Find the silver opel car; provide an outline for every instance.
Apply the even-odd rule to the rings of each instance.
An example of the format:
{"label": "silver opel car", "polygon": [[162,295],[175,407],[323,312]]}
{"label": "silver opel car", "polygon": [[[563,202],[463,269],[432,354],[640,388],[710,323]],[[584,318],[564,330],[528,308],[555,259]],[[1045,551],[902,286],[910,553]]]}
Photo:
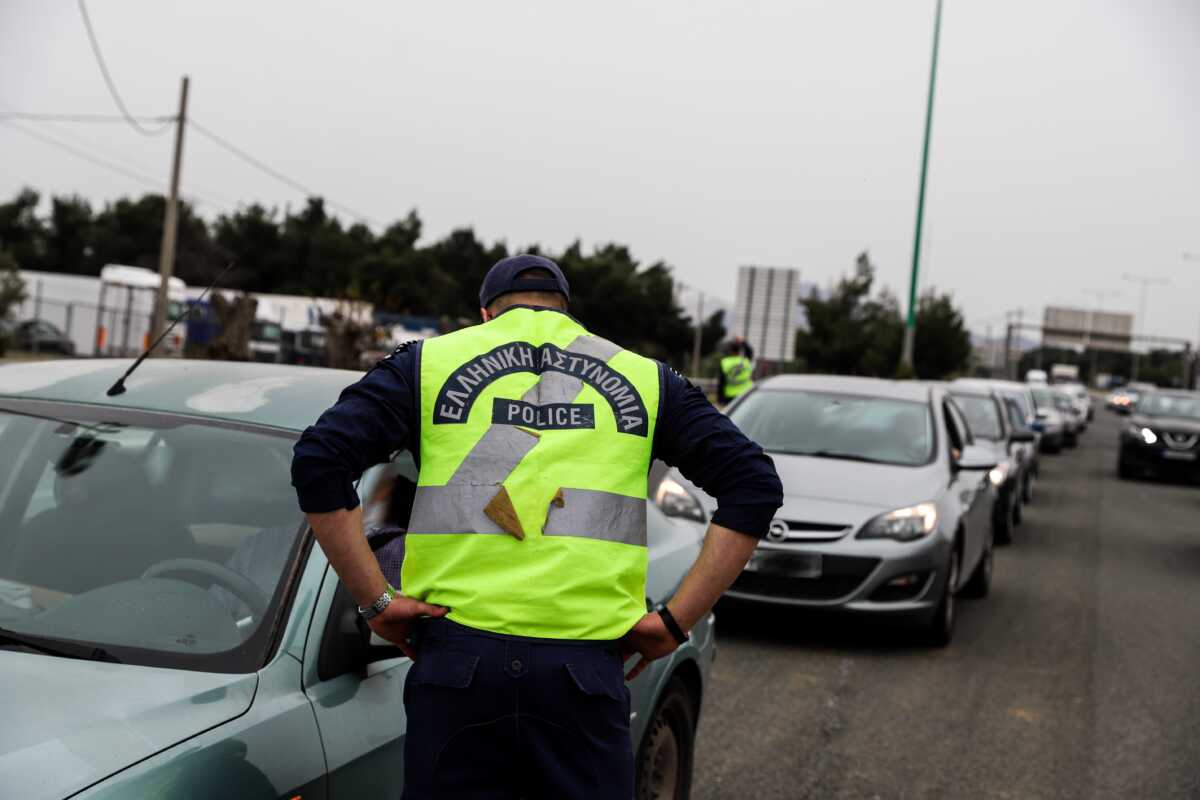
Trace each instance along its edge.
{"label": "silver opel car", "polygon": [[747,568],[726,594],[737,599],[890,616],[916,626],[925,642],[946,645],[953,637],[957,593],[984,596],[989,590],[993,560],[992,520],[997,490],[988,473],[998,464],[993,449],[976,445],[961,410],[943,387],[913,382],[811,375],[787,375],[766,379],[730,409],[731,418],[772,456],[784,486],[785,503]]}

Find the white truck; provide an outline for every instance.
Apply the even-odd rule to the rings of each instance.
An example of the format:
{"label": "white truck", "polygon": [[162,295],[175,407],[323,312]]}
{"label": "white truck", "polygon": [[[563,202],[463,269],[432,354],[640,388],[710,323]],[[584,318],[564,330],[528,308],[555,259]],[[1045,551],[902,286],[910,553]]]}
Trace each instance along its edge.
{"label": "white truck", "polygon": [[1079,367],[1076,365],[1058,363],[1050,365],[1050,383],[1067,383],[1072,384],[1079,383]]}

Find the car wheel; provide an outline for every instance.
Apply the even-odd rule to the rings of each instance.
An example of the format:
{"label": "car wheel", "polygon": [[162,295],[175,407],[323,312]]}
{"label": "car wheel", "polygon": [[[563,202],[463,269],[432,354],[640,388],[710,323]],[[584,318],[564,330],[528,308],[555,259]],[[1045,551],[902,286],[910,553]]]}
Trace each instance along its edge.
{"label": "car wheel", "polygon": [[1120,479],[1125,480],[1131,480],[1134,476],[1134,469],[1123,459],[1119,459],[1117,472]]}
{"label": "car wheel", "polygon": [[1073,448],[1077,446],[1078,442],[1078,433],[1073,433],[1068,435],[1064,436],[1063,442],[1064,446]]}
{"label": "car wheel", "polygon": [[1012,504],[1008,492],[1005,492],[998,500],[993,514],[992,539],[995,543],[1003,545],[1011,543],[1014,514],[1012,508]]}
{"label": "car wheel", "polygon": [[635,797],[639,800],[685,800],[689,797],[694,755],[695,725],[693,705],[687,689],[681,679],[675,677],[667,685],[644,734],[635,763]]}
{"label": "car wheel", "polygon": [[1016,497],[1013,503],[1012,512],[1012,520],[1014,526],[1019,526],[1023,521],[1023,512],[1024,496],[1023,498],[1024,480],[1019,487],[1014,487],[1013,492]]}
{"label": "car wheel", "polygon": [[928,645],[936,647],[948,646],[953,637],[957,614],[957,606],[954,588],[957,582],[961,564],[961,554],[956,543],[951,553],[946,572],[946,579],[941,599],[932,616],[926,620],[921,633],[922,640]]}
{"label": "car wheel", "polygon": [[964,586],[962,591],[965,596],[976,598],[984,598],[989,594],[994,564],[994,547],[992,541],[985,541],[985,548],[980,560],[966,585]]}
{"label": "car wheel", "polygon": [[1034,501],[1034,488],[1035,476],[1032,474],[1027,474],[1024,481],[1022,491],[1022,496],[1023,504],[1028,504]]}

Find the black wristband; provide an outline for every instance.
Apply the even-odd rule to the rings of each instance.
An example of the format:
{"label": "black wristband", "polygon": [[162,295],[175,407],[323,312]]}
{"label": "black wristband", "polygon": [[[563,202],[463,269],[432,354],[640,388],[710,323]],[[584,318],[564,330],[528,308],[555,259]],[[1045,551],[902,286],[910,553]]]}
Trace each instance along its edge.
{"label": "black wristband", "polygon": [[682,629],[668,608],[664,604],[657,612],[663,621],[665,626],[677,643],[682,645],[688,641],[689,637]]}

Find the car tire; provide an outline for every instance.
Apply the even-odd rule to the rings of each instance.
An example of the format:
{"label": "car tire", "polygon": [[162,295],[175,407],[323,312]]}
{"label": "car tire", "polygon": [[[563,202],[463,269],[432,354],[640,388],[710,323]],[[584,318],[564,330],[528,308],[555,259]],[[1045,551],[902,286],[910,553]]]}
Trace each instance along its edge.
{"label": "car tire", "polygon": [[635,800],[686,800],[690,795],[693,766],[696,722],[693,703],[686,685],[679,677],[673,677],[667,684],[648,724],[635,760]]}
{"label": "car tire", "polygon": [[1078,432],[1063,436],[1063,444],[1065,447],[1072,448],[1076,447],[1078,443]]}
{"label": "car tire", "polygon": [[1120,480],[1130,480],[1135,477],[1133,468],[1128,462],[1123,459],[1119,459],[1117,473]]}
{"label": "car tire", "polygon": [[1023,512],[1024,498],[1023,494],[1025,481],[1022,481],[1021,485],[1013,490],[1017,495],[1016,499],[1013,503],[1012,510],[1012,522],[1014,527],[1022,525],[1023,519]]}
{"label": "car tire", "polygon": [[1022,489],[1022,500],[1023,504],[1028,504],[1033,502],[1034,496],[1034,490],[1035,476],[1032,472],[1026,474]]}
{"label": "car tire", "polygon": [[990,590],[994,565],[994,547],[991,541],[985,540],[985,548],[980,560],[966,585],[962,589],[962,595],[974,598],[983,598],[987,596]]}
{"label": "car tire", "polygon": [[932,614],[926,618],[920,631],[920,638],[923,643],[932,647],[945,647],[952,641],[957,618],[957,606],[954,589],[961,566],[961,553],[956,542],[947,565],[946,576],[940,601]]}
{"label": "car tire", "polygon": [[995,544],[1006,545],[1011,543],[1014,518],[1011,499],[1007,491],[998,500],[993,514],[992,531],[992,540]]}

